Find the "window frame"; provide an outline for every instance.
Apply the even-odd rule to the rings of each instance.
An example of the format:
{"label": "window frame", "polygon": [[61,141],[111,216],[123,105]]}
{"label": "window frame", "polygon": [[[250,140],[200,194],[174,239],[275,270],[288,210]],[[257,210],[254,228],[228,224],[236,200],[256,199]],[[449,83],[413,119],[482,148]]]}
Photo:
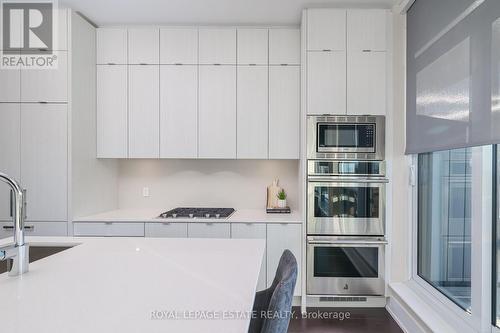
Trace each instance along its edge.
{"label": "window frame", "polygon": [[[471,212],[471,220],[480,222],[471,222],[471,312],[465,310],[424,279],[418,275],[418,154],[410,155],[410,175],[409,190],[411,194],[409,200],[411,219],[411,265],[409,286],[425,301],[430,304],[440,317],[460,331],[464,332],[464,325],[472,332],[484,328],[496,333],[500,333],[499,329],[492,325],[492,315],[493,311],[492,300],[492,272],[491,268],[493,243],[492,234],[493,209],[492,198],[493,194],[491,186],[494,171],[489,173],[485,172],[488,168],[493,169],[493,157],[492,146],[472,147],[472,193],[482,193],[478,201],[478,196],[472,195]],[[489,180],[489,192],[484,193],[483,188],[488,185]]]}

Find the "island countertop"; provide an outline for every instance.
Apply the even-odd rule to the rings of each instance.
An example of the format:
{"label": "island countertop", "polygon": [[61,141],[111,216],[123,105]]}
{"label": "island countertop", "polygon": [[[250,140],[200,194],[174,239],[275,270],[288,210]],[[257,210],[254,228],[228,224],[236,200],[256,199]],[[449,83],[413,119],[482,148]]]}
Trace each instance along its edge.
{"label": "island countertop", "polygon": [[[6,273],[0,275],[0,283],[2,331],[9,332],[215,332],[247,332],[257,283],[264,250],[264,240],[206,239],[87,238],[54,237],[28,237],[27,241],[32,245],[54,246],[77,245],[69,249],[30,264],[30,272],[19,277],[9,277]],[[10,239],[0,240],[0,245],[6,244]]]}
{"label": "island countertop", "polygon": [[158,218],[160,214],[169,209],[118,209],[83,217],[75,218],[73,222],[169,222],[174,223],[206,221],[210,222],[233,223],[295,223],[299,224],[302,223],[302,217],[299,211],[293,211],[289,214],[282,214],[266,213],[265,209],[236,209],[234,213],[229,217],[225,219],[187,218],[170,218],[166,219]]}

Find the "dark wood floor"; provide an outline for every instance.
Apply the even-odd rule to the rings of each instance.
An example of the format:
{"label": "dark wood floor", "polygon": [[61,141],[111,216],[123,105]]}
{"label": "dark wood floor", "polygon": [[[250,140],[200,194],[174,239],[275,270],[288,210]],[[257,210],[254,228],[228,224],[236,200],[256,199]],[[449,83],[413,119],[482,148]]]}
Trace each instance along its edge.
{"label": "dark wood floor", "polygon": [[[308,314],[310,318],[304,319],[300,317],[300,308],[293,308],[295,316],[300,318],[291,318],[288,333],[296,333],[300,332],[315,333],[327,333],[331,332],[340,333],[365,333],[372,332],[395,333],[401,333],[403,332],[387,311],[383,308],[331,308],[327,309],[321,308],[308,308]],[[330,317],[329,319],[321,318],[317,318],[319,313],[326,317]],[[349,318],[346,317],[349,312]],[[341,321],[342,316],[345,318]]]}

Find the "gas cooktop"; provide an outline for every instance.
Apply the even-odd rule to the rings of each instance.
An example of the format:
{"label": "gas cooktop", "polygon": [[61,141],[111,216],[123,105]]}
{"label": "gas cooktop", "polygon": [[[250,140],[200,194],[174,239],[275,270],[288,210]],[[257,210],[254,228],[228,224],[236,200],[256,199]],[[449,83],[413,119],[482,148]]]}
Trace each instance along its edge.
{"label": "gas cooktop", "polygon": [[207,208],[185,207],[179,207],[160,214],[159,218],[199,218],[224,219],[229,217],[234,213],[235,209],[231,208]]}

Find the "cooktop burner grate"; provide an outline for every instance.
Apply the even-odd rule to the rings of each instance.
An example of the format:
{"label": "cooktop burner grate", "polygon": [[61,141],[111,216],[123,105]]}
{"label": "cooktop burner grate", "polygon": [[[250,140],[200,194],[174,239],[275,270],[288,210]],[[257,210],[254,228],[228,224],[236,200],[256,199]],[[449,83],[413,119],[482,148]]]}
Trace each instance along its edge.
{"label": "cooktop burner grate", "polygon": [[234,213],[235,209],[231,208],[207,208],[185,207],[179,207],[160,214],[159,218],[227,218]]}

